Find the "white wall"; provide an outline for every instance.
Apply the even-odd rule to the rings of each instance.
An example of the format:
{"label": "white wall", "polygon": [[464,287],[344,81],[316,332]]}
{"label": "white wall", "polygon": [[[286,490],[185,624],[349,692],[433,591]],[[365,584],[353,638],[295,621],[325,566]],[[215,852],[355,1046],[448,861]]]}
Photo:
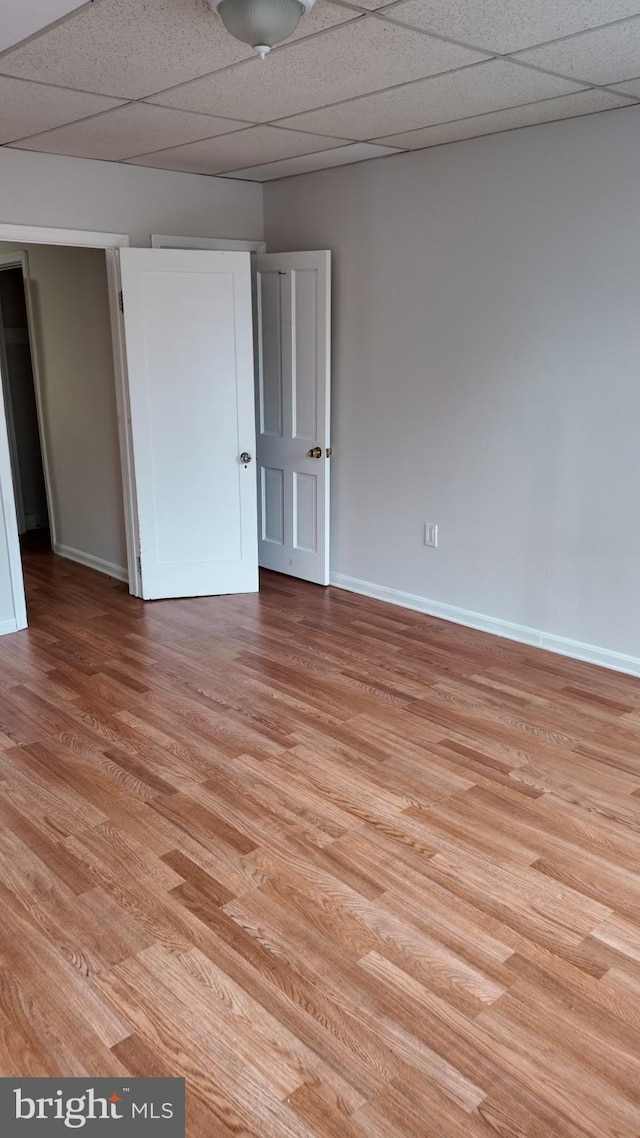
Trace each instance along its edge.
{"label": "white wall", "polygon": [[0,148],[0,223],[33,225],[127,233],[133,245],[148,246],[150,233],[262,239],[262,188],[255,184],[106,162],[72,158]]}
{"label": "white wall", "polygon": [[[533,629],[634,657],[640,669],[640,226],[637,219],[640,178],[640,109],[631,108],[286,180],[265,186],[265,227],[269,251],[326,248],[334,252],[334,435],[333,568],[336,573]],[[424,521],[439,523],[440,548],[422,546]]]}

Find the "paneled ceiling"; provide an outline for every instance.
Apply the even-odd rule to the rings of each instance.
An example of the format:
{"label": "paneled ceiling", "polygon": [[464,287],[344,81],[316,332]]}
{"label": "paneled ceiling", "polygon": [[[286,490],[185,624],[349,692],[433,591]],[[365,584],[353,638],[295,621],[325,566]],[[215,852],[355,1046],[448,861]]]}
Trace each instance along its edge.
{"label": "paneled ceiling", "polygon": [[640,0],[399,0],[381,5],[378,0],[318,0],[311,14],[303,18],[294,36],[261,61],[244,45],[233,39],[203,0],[2,0],[0,31],[0,146],[260,181],[442,144],[451,141],[640,103]]}

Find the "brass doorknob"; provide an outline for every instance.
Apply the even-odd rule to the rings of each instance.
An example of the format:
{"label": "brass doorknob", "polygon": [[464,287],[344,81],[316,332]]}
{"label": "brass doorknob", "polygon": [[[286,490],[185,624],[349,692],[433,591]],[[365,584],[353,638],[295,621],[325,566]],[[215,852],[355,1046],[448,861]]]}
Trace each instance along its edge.
{"label": "brass doorknob", "polygon": [[315,446],[308,451],[308,457],[316,459],[320,459],[322,456],[322,448],[319,446]]}

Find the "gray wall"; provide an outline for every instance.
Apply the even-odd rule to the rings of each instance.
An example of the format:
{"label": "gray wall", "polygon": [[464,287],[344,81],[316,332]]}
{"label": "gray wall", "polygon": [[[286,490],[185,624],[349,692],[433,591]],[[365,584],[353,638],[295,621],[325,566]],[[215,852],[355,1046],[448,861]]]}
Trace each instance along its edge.
{"label": "gray wall", "polygon": [[[333,570],[345,575],[640,658],[640,223],[640,110],[631,108],[287,180],[265,186],[265,227],[269,251],[326,248],[334,252],[334,431]],[[422,545],[424,521],[439,523],[440,548],[433,550]]]}
{"label": "gray wall", "polygon": [[74,551],[126,571],[127,562],[114,370],[105,256],[102,250],[39,245],[20,246],[0,242],[0,252],[27,251],[34,317],[34,332],[39,364],[43,427],[49,463],[53,511],[58,552]]}
{"label": "gray wall", "polygon": [[92,160],[80,159],[2,148],[0,152],[0,223],[46,226],[127,233],[133,245],[148,246],[150,233],[259,239],[263,236],[261,187],[256,184]]}
{"label": "gray wall", "polygon": [[76,551],[125,570],[127,565],[115,384],[105,257],[102,250],[40,246],[27,246],[39,357],[44,431],[48,450],[57,545],[62,547],[59,552]]}

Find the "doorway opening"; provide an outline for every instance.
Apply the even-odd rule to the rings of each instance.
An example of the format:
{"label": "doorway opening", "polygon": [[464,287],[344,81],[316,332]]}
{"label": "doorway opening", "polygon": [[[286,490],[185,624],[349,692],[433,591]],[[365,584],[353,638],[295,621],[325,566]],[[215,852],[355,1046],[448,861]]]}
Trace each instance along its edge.
{"label": "doorway opening", "polygon": [[[17,629],[27,625],[27,608],[50,594],[33,583],[67,579],[73,571],[67,562],[78,562],[122,581],[129,581],[116,384],[116,371],[107,260],[104,247],[1,241],[0,246],[0,374],[7,446],[3,459],[2,482],[13,490],[15,514],[5,496],[5,531]],[[23,575],[27,557],[30,573]]]}
{"label": "doorway opening", "polygon": [[25,289],[22,253],[14,262],[9,255],[0,256],[0,369],[3,378],[2,389],[10,453],[11,470],[21,552],[49,551],[52,545],[43,451],[41,442],[29,319]]}
{"label": "doorway opening", "polygon": [[[30,261],[25,274],[27,315],[31,318],[30,287],[35,298],[36,322],[30,320],[32,342],[49,333],[46,349],[32,355],[48,519],[53,553],[128,581],[132,596],[156,599],[254,591],[258,586],[258,539],[264,559],[280,546],[279,571],[328,584],[329,252],[259,255],[255,325],[252,320],[250,250],[131,249],[123,235],[0,225],[0,254],[14,249]],[[0,531],[0,565],[6,565],[0,591],[0,632],[16,631],[27,624],[8,437],[1,403],[0,484],[3,488],[4,534]],[[79,313],[95,286],[77,286],[83,273],[64,265],[65,258],[81,256],[100,263],[101,329],[86,336],[92,320]],[[74,355],[70,363],[52,368],[51,357],[62,345]],[[258,342],[257,424],[252,345],[255,331]],[[58,310],[60,297],[71,288],[75,297],[62,319]],[[105,496],[99,481],[107,472],[113,493]],[[256,425],[260,435],[257,456],[260,478],[254,476]],[[61,263],[53,272],[46,259],[53,257]],[[106,384],[100,376],[108,358]]]}

